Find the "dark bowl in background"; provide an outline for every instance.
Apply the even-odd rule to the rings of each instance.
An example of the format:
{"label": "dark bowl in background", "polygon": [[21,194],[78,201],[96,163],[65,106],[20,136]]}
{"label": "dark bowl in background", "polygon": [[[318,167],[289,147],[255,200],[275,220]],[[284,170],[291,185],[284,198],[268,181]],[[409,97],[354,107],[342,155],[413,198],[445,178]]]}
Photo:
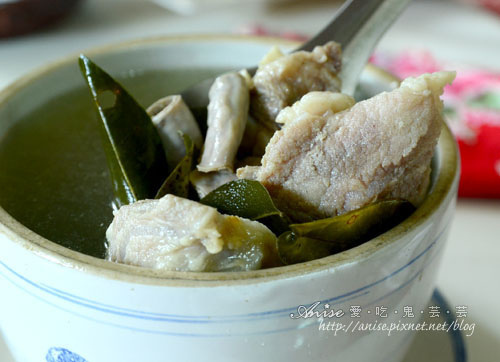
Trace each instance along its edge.
{"label": "dark bowl in background", "polygon": [[81,0],[8,0],[0,5],[0,38],[4,38],[21,35],[36,31],[45,27],[55,24],[71,12]]}

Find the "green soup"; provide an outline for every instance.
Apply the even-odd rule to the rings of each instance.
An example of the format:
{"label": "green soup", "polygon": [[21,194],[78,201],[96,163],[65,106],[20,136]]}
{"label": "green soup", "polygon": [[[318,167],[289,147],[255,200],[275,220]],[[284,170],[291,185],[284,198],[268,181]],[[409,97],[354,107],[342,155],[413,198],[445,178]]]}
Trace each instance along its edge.
{"label": "green soup", "polygon": [[[97,116],[88,91],[82,78],[82,87],[50,101],[27,116],[10,129],[0,143],[0,205],[17,220],[38,234],[73,250],[97,257],[104,257],[106,249],[105,232],[113,217],[112,201],[113,195],[105,156],[102,148]],[[222,72],[221,68],[210,70],[187,70],[153,72],[138,74],[128,78],[117,78],[142,105],[147,106],[160,97],[180,92],[185,86]]]}

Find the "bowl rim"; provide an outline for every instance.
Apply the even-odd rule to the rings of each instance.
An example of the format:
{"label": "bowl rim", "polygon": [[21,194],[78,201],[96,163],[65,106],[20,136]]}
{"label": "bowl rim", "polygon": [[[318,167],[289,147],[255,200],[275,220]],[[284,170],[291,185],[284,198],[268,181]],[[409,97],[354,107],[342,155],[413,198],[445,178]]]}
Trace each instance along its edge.
{"label": "bowl rim", "polygon": [[[365,259],[376,252],[396,243],[400,234],[413,231],[432,218],[458,181],[458,153],[456,142],[444,121],[437,147],[440,155],[440,168],[432,189],[423,202],[411,216],[395,227],[383,234],[356,247],[334,255],[304,263],[259,270],[242,272],[194,272],[162,271],[112,262],[68,249],[35,233],[12,217],[0,205],[0,233],[4,234],[9,240],[39,257],[59,265],[106,278],[137,284],[185,287],[209,287],[244,284],[260,283],[278,279],[286,279],[315,273]],[[228,41],[247,42],[285,46],[297,46],[297,42],[280,38],[242,35],[183,35],[150,37],[92,48],[84,52],[91,56],[129,49],[140,46],[193,42],[213,42]],[[15,81],[0,91],[0,108],[18,92],[48,74],[56,71],[60,67],[76,61],[78,54],[73,54],[51,63],[32,72]],[[369,64],[368,71],[390,83],[399,82],[397,78],[381,69]]]}

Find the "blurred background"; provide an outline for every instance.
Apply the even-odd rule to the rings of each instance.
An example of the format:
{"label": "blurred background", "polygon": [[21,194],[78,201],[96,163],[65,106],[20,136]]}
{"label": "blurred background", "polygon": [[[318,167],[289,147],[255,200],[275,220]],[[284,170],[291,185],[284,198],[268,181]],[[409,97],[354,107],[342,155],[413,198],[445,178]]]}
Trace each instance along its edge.
{"label": "blurred background", "polygon": [[[458,69],[457,81],[446,89],[444,97],[448,121],[459,142],[462,160],[462,175],[457,210],[439,279],[438,286],[452,306],[463,305],[468,307],[468,322],[476,323],[475,333],[466,339],[470,361],[487,362],[499,361],[500,352],[500,311],[496,310],[500,289],[497,277],[500,271],[500,0],[414,0],[402,16],[381,40],[372,58],[373,62],[402,77],[443,69]],[[27,73],[61,57],[83,52],[90,48],[145,37],[192,33],[218,33],[272,35],[302,40],[314,34],[327,24],[342,2],[331,0],[65,0],[0,0],[0,90]],[[0,340],[0,360],[5,362],[4,351]]]}

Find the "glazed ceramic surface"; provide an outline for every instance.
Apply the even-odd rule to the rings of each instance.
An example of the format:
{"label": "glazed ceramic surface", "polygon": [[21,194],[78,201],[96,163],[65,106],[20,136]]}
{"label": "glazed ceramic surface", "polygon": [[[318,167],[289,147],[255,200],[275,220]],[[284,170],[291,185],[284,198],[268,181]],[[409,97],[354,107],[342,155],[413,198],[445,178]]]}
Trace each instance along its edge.
{"label": "glazed ceramic surface", "polygon": [[[433,186],[425,202],[412,216],[390,231],[358,247],[330,257],[292,266],[244,273],[196,273],[162,272],[111,263],[66,249],[33,233],[0,208],[0,328],[8,346],[17,361],[276,361],[401,361],[414,335],[412,331],[396,331],[389,336],[387,331],[354,330],[361,323],[383,322],[389,325],[404,322],[403,311],[410,305],[414,311],[423,310],[430,298],[455,205],[458,176],[456,147],[449,132],[444,125],[434,161]],[[141,69],[146,70],[199,67],[238,68],[254,65],[277,40],[229,37],[155,38],[88,53],[104,68],[119,72]],[[0,95],[0,141],[9,128],[26,113],[60,94],[81,85],[81,78],[73,57],[19,81]],[[370,94],[392,86],[390,77],[374,68],[368,68],[362,77],[363,91]],[[342,311],[344,316],[309,315],[314,311]],[[412,322],[418,322],[419,315],[416,311]],[[335,328],[342,327],[337,333],[327,327]],[[284,43],[286,49],[294,44]]]}

